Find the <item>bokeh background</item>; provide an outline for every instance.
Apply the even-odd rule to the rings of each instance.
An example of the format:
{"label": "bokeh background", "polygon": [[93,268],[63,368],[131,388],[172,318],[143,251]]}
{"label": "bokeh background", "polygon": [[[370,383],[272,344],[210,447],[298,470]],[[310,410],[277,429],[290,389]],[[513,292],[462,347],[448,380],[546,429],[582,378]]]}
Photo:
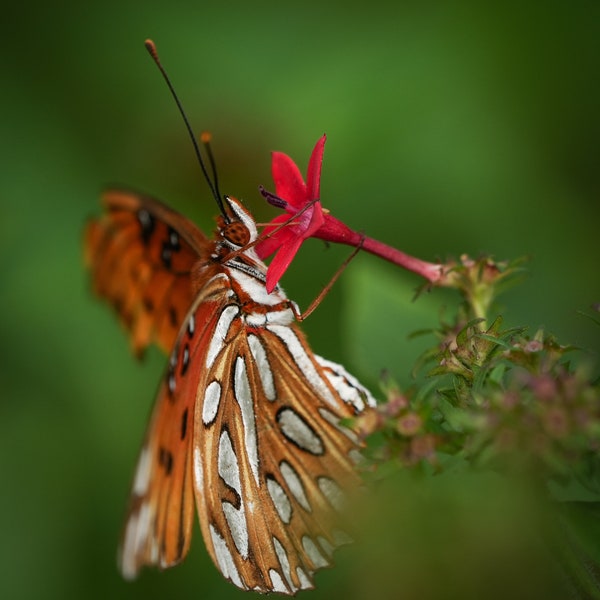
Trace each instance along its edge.
{"label": "bokeh background", "polygon": [[[0,315],[1,341],[0,382],[0,596],[4,598],[76,598],[243,597],[213,569],[197,530],[191,554],[182,566],[167,573],[146,572],[136,584],[122,582],[114,563],[133,467],[164,359],[153,351],[142,365],[135,362],[112,314],[91,296],[82,263],[81,238],[85,219],[97,213],[100,188],[111,182],[126,183],[163,199],[211,231],[214,212],[176,108],[142,43],[153,37],[195,128],[212,130],[223,190],[245,200],[260,222],[275,215],[256,192],[260,183],[270,188],[270,150],[286,151],[304,168],[317,137],[327,132],[322,188],[323,204],[350,226],[427,260],[485,252],[504,260],[530,255],[528,279],[503,297],[502,313],[510,325],[540,326],[584,350],[580,356],[593,361],[598,351],[598,330],[585,315],[600,298],[599,258],[600,4],[593,2],[502,3],[501,7],[473,2],[229,2],[104,2],[98,3],[34,3],[2,8],[0,123]],[[526,563],[518,574],[509,560],[516,544],[495,519],[512,504],[499,494],[491,506],[481,492],[487,483],[462,490],[452,506],[428,505],[435,518],[398,483],[397,512],[372,526],[373,535],[360,552],[340,553],[340,567],[319,575],[313,598],[386,596],[441,597],[448,578],[492,545],[510,577],[528,579],[537,567]],[[412,302],[418,278],[361,254],[304,327],[316,351],[348,366],[375,389],[382,368],[406,385],[421,345],[406,338],[412,330],[435,325],[440,311],[457,303],[453,296],[436,291]],[[290,296],[306,308],[349,252],[313,241],[306,244],[283,282]],[[430,563],[422,561],[432,529],[452,540],[466,536],[469,544]],[[483,503],[487,508],[463,530],[453,516]],[[519,503],[514,523],[527,522],[527,503]],[[477,597],[480,582],[462,590],[460,597]]]}

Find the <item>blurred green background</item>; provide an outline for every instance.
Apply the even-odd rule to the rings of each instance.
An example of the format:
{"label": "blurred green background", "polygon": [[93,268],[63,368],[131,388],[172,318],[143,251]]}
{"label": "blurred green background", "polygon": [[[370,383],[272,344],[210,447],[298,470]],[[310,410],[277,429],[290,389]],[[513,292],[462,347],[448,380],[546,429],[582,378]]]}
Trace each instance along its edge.
{"label": "blurred green background", "polygon": [[[1,318],[0,490],[0,596],[4,598],[76,598],[243,597],[213,569],[197,530],[191,554],[182,566],[167,573],[146,572],[135,584],[123,582],[115,569],[115,554],[134,464],[164,359],[155,351],[141,366],[129,355],[127,343],[110,311],[91,296],[82,264],[81,239],[85,218],[98,213],[98,194],[106,183],[124,183],[156,195],[211,230],[214,210],[172,99],[142,45],[152,36],[196,129],[211,129],[224,192],[243,198],[261,222],[274,216],[256,191],[260,183],[271,189],[269,151],[284,150],[304,169],[318,136],[328,133],[322,183],[322,203],[350,226],[426,260],[486,252],[500,259],[531,255],[529,279],[504,297],[503,313],[510,325],[542,326],[594,356],[599,351],[598,330],[581,313],[600,300],[599,266],[600,4],[596,2],[505,3],[494,9],[479,3],[391,2],[185,2],[173,3],[105,1],[100,3],[39,3],[3,6],[0,211]],[[383,367],[405,384],[421,346],[406,339],[411,330],[436,324],[440,307],[455,304],[452,296],[438,291],[412,302],[417,277],[361,254],[304,327],[316,352],[345,364],[374,387]],[[446,552],[458,534],[446,520],[431,572],[418,556],[429,556],[430,510],[443,515],[445,505],[426,508],[400,488],[399,512],[372,527],[390,539],[382,546],[375,535],[367,544],[369,559],[361,563],[360,548],[340,555],[340,567],[319,575],[313,598],[386,596],[409,597],[432,597],[443,597]],[[308,242],[282,282],[290,296],[306,308],[350,250]],[[504,511],[489,509],[471,528],[497,550],[494,535],[508,531],[494,520]],[[468,536],[470,553],[452,556],[476,561],[481,554],[476,536]],[[504,542],[494,560],[505,561],[515,548]],[[477,597],[476,587],[464,589],[459,597]],[[526,502],[518,505],[519,520],[527,517]],[[484,482],[468,498],[476,505]],[[523,565],[525,579],[536,569]]]}

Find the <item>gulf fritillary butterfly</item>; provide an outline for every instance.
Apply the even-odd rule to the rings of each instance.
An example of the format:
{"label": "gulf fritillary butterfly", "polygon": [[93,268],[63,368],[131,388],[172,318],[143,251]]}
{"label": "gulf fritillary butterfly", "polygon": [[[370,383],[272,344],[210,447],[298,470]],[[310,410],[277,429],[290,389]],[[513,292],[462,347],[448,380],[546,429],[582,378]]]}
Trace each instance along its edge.
{"label": "gulf fritillary butterfly", "polygon": [[346,489],[354,488],[361,483],[353,465],[360,459],[358,436],[340,422],[375,404],[371,394],[341,366],[313,354],[295,322],[293,306],[279,287],[269,295],[265,291],[266,268],[252,249],[243,249],[257,238],[256,226],[249,212],[234,198],[225,198],[229,222],[219,216],[216,240],[210,240],[189,221],[156,200],[113,189],[103,196],[107,214],[89,224],[86,234],[87,262],[91,269],[96,292],[113,304],[130,333],[134,352],[139,354],[153,341],[171,353],[137,467],[119,562],[125,578],[134,578],[143,565],[173,566],[185,556],[190,544],[195,498],[206,547],[222,574],[242,589],[293,594],[299,589],[313,588],[312,573],[330,564],[333,550],[349,538],[335,527]]}
{"label": "gulf fritillary butterfly", "polygon": [[360,458],[361,439],[343,421],[375,405],[371,394],[344,368],[313,354],[295,321],[297,309],[278,286],[269,295],[265,287],[267,269],[252,247],[258,236],[254,219],[238,200],[225,196],[214,240],[206,237],[192,222],[154,199],[114,188],[104,194],[105,215],[88,223],[85,241],[86,258],[96,293],[112,304],[129,333],[134,353],[139,355],[153,342],[170,354],[137,466],[119,559],[123,576],[133,579],[144,565],[170,567],[183,560],[190,546],[195,501],[206,546],[221,574],[242,589],[289,594],[313,587],[313,572],[332,563],[332,550],[350,540],[339,526],[345,491],[361,485],[354,465]]}

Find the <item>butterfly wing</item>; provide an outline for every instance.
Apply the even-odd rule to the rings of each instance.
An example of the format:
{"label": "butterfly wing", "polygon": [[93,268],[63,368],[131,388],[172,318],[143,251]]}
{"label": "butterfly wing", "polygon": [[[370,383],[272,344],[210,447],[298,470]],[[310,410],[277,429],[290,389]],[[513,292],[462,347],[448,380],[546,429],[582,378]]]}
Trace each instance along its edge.
{"label": "butterfly wing", "polygon": [[127,191],[112,189],[103,194],[103,203],[106,211],[102,218],[89,222],[85,235],[85,258],[91,273],[95,292],[113,305],[129,334],[134,352],[139,356],[149,344],[155,342],[167,353],[173,347],[179,327],[193,300],[191,271],[194,264],[200,259],[205,258],[211,246],[209,240],[193,223],[156,200]]}
{"label": "butterfly wing", "polygon": [[128,579],[134,578],[143,565],[154,565],[164,569],[182,561],[189,548],[194,518],[194,486],[192,462],[200,447],[194,432],[194,411],[201,370],[192,366],[201,362],[215,331],[217,319],[226,297],[218,279],[215,284],[209,283],[201,292],[185,319],[170,357],[168,369],[162,381],[135,473],[129,509],[120,550],[119,562],[122,573]]}
{"label": "butterfly wing", "polygon": [[[139,354],[153,340],[166,349],[173,347],[137,467],[120,555],[121,570],[127,578],[135,577],[144,564],[165,568],[178,563],[189,549],[193,520],[194,495],[208,552],[224,576],[241,588],[290,594],[312,587],[315,570],[330,565],[333,550],[350,539],[338,527],[345,491],[361,484],[354,467],[361,441],[341,422],[374,402],[366,390],[339,366],[313,355],[296,325],[290,324],[291,312],[284,299],[282,307],[257,305],[251,294],[263,300],[263,283],[245,281],[249,290],[240,301],[239,270],[235,292],[223,266],[209,257],[214,247],[194,225],[156,201],[126,192],[113,191],[104,196],[108,214],[88,227],[86,239],[87,257],[98,293],[115,305]],[[194,299],[194,290],[203,285]]]}
{"label": "butterfly wing", "polygon": [[330,565],[333,550],[350,539],[338,528],[345,490],[355,489],[361,483],[355,468],[360,442],[354,432],[340,424],[341,419],[352,416],[373,402],[369,394],[339,367],[333,363],[322,365],[295,326],[282,325],[248,328],[240,316],[240,307],[230,303],[222,310],[218,325],[221,340],[207,354],[205,380],[201,377],[195,419],[194,440],[202,440],[202,450],[195,445],[194,468],[195,490],[203,535],[212,558],[225,577],[242,589],[293,594],[298,590],[313,587],[312,575],[317,569]]}

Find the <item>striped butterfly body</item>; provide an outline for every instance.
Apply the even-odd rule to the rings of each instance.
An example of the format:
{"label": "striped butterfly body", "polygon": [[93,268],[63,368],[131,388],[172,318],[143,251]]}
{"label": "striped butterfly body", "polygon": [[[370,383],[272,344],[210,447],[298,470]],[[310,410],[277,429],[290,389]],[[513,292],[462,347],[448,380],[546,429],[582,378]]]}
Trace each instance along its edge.
{"label": "striped butterfly body", "polygon": [[219,217],[215,240],[210,240],[189,221],[157,201],[115,189],[104,196],[106,215],[90,223],[86,232],[86,257],[97,293],[113,304],[130,335],[133,349],[139,356],[151,342],[171,353],[138,462],[120,554],[120,567],[125,577],[134,578],[144,564],[168,568],[183,559],[189,549],[195,504],[206,546],[216,566],[226,578],[242,589],[289,594],[313,587],[313,572],[332,563],[332,550],[350,540],[340,527],[340,513],[346,493],[361,484],[355,469],[361,443],[355,432],[341,422],[366,410],[375,403],[368,391],[340,366],[313,354],[295,321],[296,309],[279,287],[268,295],[265,288],[266,268],[250,245],[258,236],[252,215],[235,199],[225,197],[225,216]]}

